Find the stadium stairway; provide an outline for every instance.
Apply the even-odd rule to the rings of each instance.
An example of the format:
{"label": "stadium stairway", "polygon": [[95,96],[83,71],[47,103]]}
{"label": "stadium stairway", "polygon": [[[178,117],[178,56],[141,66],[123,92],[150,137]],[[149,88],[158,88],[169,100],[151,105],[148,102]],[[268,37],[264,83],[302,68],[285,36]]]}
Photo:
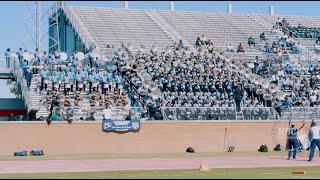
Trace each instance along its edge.
{"label": "stadium stairway", "polygon": [[[151,10],[145,10],[145,12],[159,27],[160,28],[169,36],[172,40],[173,41],[181,39],[184,42],[185,46],[189,46],[191,51],[195,51],[194,47],[190,43],[187,39],[180,34],[176,29],[167,22],[166,21],[157,11]],[[177,39],[178,38],[180,39]]]}
{"label": "stadium stairway", "polygon": [[48,117],[50,113],[46,106],[43,105],[42,100],[42,96],[39,92],[39,87],[40,77],[38,74],[34,74],[32,78],[31,85],[30,84],[28,104],[29,105],[28,109],[29,111],[34,108],[34,109],[38,109],[40,105],[40,108],[37,114],[37,118],[41,117],[42,115],[45,119],[46,118]]}

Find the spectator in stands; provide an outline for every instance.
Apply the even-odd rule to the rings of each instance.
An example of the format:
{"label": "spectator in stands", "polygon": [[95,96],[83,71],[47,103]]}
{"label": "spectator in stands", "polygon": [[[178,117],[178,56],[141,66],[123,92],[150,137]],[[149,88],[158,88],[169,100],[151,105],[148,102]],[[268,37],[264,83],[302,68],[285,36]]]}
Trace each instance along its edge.
{"label": "spectator in stands", "polygon": [[318,41],[314,46],[314,48],[317,54],[320,54],[320,41]]}
{"label": "spectator in stands", "polygon": [[300,50],[299,51],[298,44],[297,46],[294,42],[291,48],[293,54],[299,54]]}
{"label": "spectator in stands", "polygon": [[58,106],[58,108],[55,108],[53,111],[53,113],[51,117],[51,121],[60,121],[61,119],[61,114],[60,116],[61,112],[61,110]]}
{"label": "spectator in stands", "polygon": [[208,38],[207,44],[207,48],[209,53],[213,53],[213,43],[210,38],[209,40]]}
{"label": "spectator in stands", "polygon": [[28,70],[27,69],[25,80],[26,78],[27,84],[28,89],[29,89],[31,84],[32,78],[32,73]]}
{"label": "spectator in stands", "polygon": [[250,48],[252,44],[253,45],[255,46],[256,44],[254,39],[250,36],[248,39],[248,44]]}
{"label": "spectator in stands", "polygon": [[196,40],[196,46],[199,47],[201,46],[201,41],[199,36]]}
{"label": "spectator in stands", "polygon": [[276,29],[274,25],[273,28],[271,30],[272,35],[275,35],[275,37],[278,33],[277,29]]}
{"label": "spectator in stands", "polygon": [[282,27],[287,27],[289,24],[285,18],[283,18],[282,23]]}
{"label": "spectator in stands", "polygon": [[179,50],[182,50],[184,48],[184,44],[181,38],[179,41]]}
{"label": "spectator in stands", "polygon": [[261,33],[259,37],[260,37],[260,42],[261,40],[266,41],[265,33],[263,33],[265,32]]}
{"label": "spectator in stands", "polygon": [[72,107],[68,107],[66,110],[66,120],[70,123],[71,123],[73,119],[72,119],[74,115],[74,109]]}
{"label": "spectator in stands", "polygon": [[9,68],[10,67],[10,63],[11,59],[10,61],[11,57],[10,59],[11,55],[11,51],[10,48],[7,48],[4,54],[5,60],[6,58],[6,67]]}
{"label": "spectator in stands", "polygon": [[179,45],[177,41],[174,41],[173,48],[174,50],[178,50],[179,49]]}
{"label": "spectator in stands", "polygon": [[109,103],[108,102],[103,110],[103,120],[111,120],[112,114],[111,108]]}
{"label": "spectator in stands", "polygon": [[203,33],[200,39],[201,46],[202,45],[206,45],[208,40],[207,39]]}
{"label": "spectator in stands", "polygon": [[40,73],[41,79],[41,84],[40,88],[41,92],[43,89],[47,90],[47,82],[45,87],[44,88],[44,83],[47,78],[48,78],[48,73],[45,68],[43,68]]}
{"label": "spectator in stands", "polygon": [[273,53],[273,49],[271,45],[267,42],[266,43],[264,47],[265,51],[265,52],[272,53]]}
{"label": "spectator in stands", "polygon": [[282,26],[282,22],[278,16],[278,18],[276,22],[276,27],[281,27]]}
{"label": "spectator in stands", "polygon": [[287,108],[291,108],[292,106],[292,102],[290,101],[288,96],[286,96],[283,102],[282,106],[286,107]]}
{"label": "spectator in stands", "polygon": [[92,121],[96,120],[96,116],[95,118],[96,114],[96,113],[95,109],[90,109],[92,110],[87,111],[86,115],[86,119],[84,120],[88,121]]}
{"label": "spectator in stands", "polygon": [[228,44],[226,48],[226,52],[230,52],[234,53],[234,46],[233,48],[232,44]]}
{"label": "spectator in stands", "polygon": [[318,44],[320,41],[320,31],[318,29],[315,34],[316,42],[314,43]]}
{"label": "spectator in stands", "polygon": [[38,109],[31,109],[28,114],[29,119],[30,121],[34,121],[37,120],[36,115],[39,110],[40,110],[40,106],[39,105]]}
{"label": "spectator in stands", "polygon": [[234,94],[235,94],[235,98],[236,108],[238,112],[242,109],[241,108],[240,106],[243,96],[243,92],[240,86],[236,85],[236,88]]}
{"label": "spectator in stands", "polygon": [[240,42],[237,48],[237,53],[241,52],[245,52],[243,47],[241,43],[242,42]]}

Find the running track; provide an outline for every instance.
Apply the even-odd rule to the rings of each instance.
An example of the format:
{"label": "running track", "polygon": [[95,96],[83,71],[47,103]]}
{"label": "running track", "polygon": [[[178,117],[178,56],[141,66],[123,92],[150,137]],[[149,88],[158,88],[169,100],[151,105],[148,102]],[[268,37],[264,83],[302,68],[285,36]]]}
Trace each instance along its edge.
{"label": "running track", "polygon": [[320,166],[320,158],[316,156],[312,162],[308,162],[306,157],[301,157],[294,160],[286,160],[285,157],[198,157],[194,158],[188,157],[186,158],[128,158],[114,159],[92,160],[41,160],[19,161],[0,161],[0,174],[7,173],[34,173],[57,172],[71,172],[94,171],[132,170],[143,170],[166,169],[194,169],[199,168],[201,162],[205,162],[211,168],[239,168],[262,167],[285,167],[308,166]]}

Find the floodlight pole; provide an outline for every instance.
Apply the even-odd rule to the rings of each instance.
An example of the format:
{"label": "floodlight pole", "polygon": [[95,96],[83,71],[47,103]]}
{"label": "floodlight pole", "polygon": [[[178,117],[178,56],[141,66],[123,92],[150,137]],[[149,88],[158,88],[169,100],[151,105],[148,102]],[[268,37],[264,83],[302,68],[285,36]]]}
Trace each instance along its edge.
{"label": "floodlight pole", "polygon": [[40,43],[41,39],[40,41],[41,35],[41,20],[40,22],[41,14],[41,6],[40,1],[37,1],[35,2],[36,6],[36,50],[37,48],[39,52],[40,51],[41,41]]}
{"label": "floodlight pole", "polygon": [[128,1],[124,1],[124,9],[128,9]]}
{"label": "floodlight pole", "polygon": [[269,9],[269,15],[274,16],[275,15],[274,10],[274,6],[270,6]]}
{"label": "floodlight pole", "polygon": [[169,9],[170,11],[174,11],[175,7],[174,6],[174,1],[169,1]]}
{"label": "floodlight pole", "polygon": [[232,4],[230,3],[229,2],[227,7],[228,9],[228,13],[230,13],[231,15],[232,11]]}

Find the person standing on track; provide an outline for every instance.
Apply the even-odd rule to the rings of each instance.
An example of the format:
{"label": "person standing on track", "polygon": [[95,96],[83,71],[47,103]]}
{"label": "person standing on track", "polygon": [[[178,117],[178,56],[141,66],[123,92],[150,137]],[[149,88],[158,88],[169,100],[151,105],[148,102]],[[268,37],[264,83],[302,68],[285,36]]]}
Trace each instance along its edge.
{"label": "person standing on track", "polygon": [[296,154],[298,146],[298,140],[297,135],[298,131],[299,131],[304,127],[305,123],[303,123],[303,124],[298,130],[293,123],[291,126],[289,124],[288,134],[287,132],[288,140],[288,158],[287,158],[289,161],[292,156],[294,160],[296,158]]}
{"label": "person standing on track", "polygon": [[309,139],[311,143],[310,146],[309,160],[307,161],[312,161],[312,160],[314,156],[314,152],[316,147],[318,147],[318,148],[320,152],[320,130],[315,121],[313,119],[311,125],[309,132]]}

